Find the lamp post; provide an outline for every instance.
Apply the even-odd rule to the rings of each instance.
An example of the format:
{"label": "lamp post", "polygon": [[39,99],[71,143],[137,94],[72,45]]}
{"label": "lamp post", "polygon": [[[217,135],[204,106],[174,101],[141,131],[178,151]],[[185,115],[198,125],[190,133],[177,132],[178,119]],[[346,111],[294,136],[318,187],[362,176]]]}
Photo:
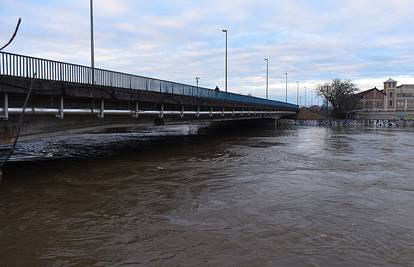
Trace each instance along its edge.
{"label": "lamp post", "polygon": [[299,107],[299,81],[296,81],[297,85],[297,104]]}
{"label": "lamp post", "polygon": [[314,95],[313,94],[313,90],[310,91],[310,96],[311,100],[310,107],[314,106],[313,105],[313,101]]}
{"label": "lamp post", "polygon": [[304,87],[305,91],[304,103],[304,107],[306,107],[307,99],[306,101],[307,93],[307,87],[306,86]]}
{"label": "lamp post", "polygon": [[288,73],[285,73],[285,85],[286,89],[285,100],[286,104],[288,102],[287,99],[287,93],[288,89],[287,91],[288,85],[288,76],[287,78]]}
{"label": "lamp post", "polygon": [[226,93],[228,89],[227,86],[228,82],[227,81],[228,69],[227,71],[228,65],[227,49],[228,43],[228,31],[225,29],[221,31],[225,33],[225,91]]}
{"label": "lamp post", "polygon": [[91,73],[92,84],[96,83],[95,82],[94,75],[95,62],[94,55],[94,32],[93,13],[93,0],[90,0],[90,28],[91,46],[91,67],[92,75]]}
{"label": "lamp post", "polygon": [[265,62],[266,60],[266,99],[268,99],[268,84],[269,68],[269,61],[266,57]]}
{"label": "lamp post", "polygon": [[195,77],[197,86],[197,89],[199,87],[199,83],[200,77],[196,76],[198,77]]}

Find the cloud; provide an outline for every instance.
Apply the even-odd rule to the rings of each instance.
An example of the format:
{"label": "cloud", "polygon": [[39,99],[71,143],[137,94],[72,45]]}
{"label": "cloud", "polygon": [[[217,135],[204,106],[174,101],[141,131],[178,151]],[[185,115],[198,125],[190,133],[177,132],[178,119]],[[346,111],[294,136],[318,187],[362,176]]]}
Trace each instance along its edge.
{"label": "cloud", "polygon": [[[200,85],[207,87],[224,86],[224,35],[220,29],[229,29],[229,88],[232,92],[247,93],[264,97],[265,71],[264,57],[270,58],[271,97],[284,100],[284,73],[289,72],[289,100],[296,101],[296,80],[301,81],[301,87],[315,88],[318,84],[333,78],[353,79],[361,88],[377,87],[392,74],[404,83],[412,82],[414,59],[411,54],[414,50],[413,25],[414,10],[410,0],[388,1],[384,0],[314,1],[297,0],[287,1],[268,1],[264,0],[248,1],[237,0],[217,1],[154,0],[150,2],[126,0],[95,0],[95,25],[96,63],[99,67],[186,83],[195,84],[195,76],[201,76]],[[0,40],[11,32],[18,17],[23,17],[22,31],[8,51],[89,65],[89,1],[16,0],[12,1],[0,0]]]}

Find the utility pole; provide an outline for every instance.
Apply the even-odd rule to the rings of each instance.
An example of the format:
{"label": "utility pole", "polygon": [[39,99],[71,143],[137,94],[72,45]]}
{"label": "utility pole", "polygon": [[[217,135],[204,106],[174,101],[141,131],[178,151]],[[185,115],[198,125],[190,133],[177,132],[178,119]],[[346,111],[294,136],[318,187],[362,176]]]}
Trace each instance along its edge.
{"label": "utility pole", "polygon": [[228,42],[228,31],[225,29],[221,31],[225,33],[225,92],[229,91],[228,90],[228,82],[227,78],[228,74],[228,56],[227,52]]}
{"label": "utility pole", "polygon": [[269,61],[266,57],[265,62],[266,60],[266,99],[268,99],[268,82],[269,78],[268,80],[269,74]]}
{"label": "utility pole", "polygon": [[95,66],[94,49],[94,28],[93,9],[93,0],[90,0],[90,28],[91,46],[91,68],[92,72],[91,76],[92,80],[91,83],[94,84],[95,84],[94,71]]}

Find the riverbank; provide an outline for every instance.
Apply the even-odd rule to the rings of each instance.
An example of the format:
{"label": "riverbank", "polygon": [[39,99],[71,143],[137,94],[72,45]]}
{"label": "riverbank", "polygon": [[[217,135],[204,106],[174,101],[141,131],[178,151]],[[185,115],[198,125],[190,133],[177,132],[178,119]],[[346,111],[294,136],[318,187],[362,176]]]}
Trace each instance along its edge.
{"label": "riverbank", "polygon": [[400,120],[363,120],[347,119],[349,120],[341,119],[321,119],[319,120],[296,120],[294,124],[297,126],[305,126],[328,127],[339,127],[343,126],[354,127],[370,127],[383,128],[410,127],[414,127],[414,121]]}

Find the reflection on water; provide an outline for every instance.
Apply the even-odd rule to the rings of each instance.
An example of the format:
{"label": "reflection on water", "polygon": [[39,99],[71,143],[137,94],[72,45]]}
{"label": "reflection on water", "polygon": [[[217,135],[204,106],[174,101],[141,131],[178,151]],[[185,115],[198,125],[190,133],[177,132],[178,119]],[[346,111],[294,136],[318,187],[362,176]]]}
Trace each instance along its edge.
{"label": "reflection on water", "polygon": [[[63,144],[55,141],[41,146],[45,153],[88,156],[102,153],[105,157],[18,163],[12,164],[7,170],[7,178],[0,187],[0,265],[13,266],[106,266],[110,265],[177,266],[230,266],[412,266],[414,259],[414,167],[413,132],[406,130],[373,130],[310,128],[280,130],[264,130],[235,134],[150,139],[149,145],[143,145],[143,137],[111,135],[89,136],[84,136],[65,144],[62,154],[57,147]],[[102,144],[97,150],[86,144],[91,141]],[[20,149],[20,154],[31,149]]]}

